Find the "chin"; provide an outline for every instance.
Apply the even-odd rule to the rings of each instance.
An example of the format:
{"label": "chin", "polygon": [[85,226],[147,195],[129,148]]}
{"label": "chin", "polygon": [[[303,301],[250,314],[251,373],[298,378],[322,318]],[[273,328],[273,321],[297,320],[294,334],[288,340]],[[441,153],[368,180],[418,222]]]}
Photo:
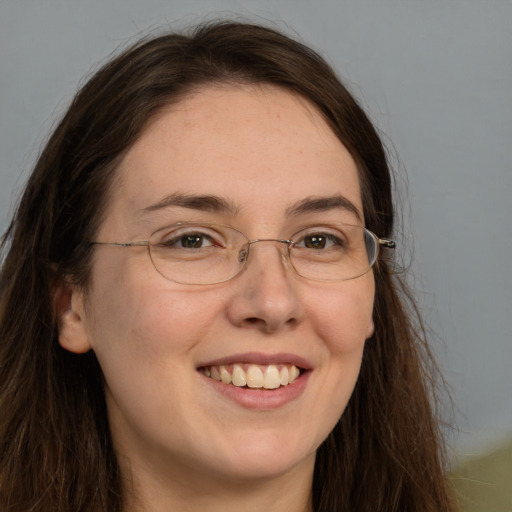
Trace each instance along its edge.
{"label": "chin", "polygon": [[225,457],[216,457],[217,471],[232,479],[243,481],[277,478],[291,472],[298,471],[301,467],[313,469],[316,453],[316,448],[311,448],[309,443],[301,442],[299,438],[295,443],[290,443],[289,436],[281,436],[274,434],[263,434],[256,435],[249,441],[243,438],[237,442],[231,441]]}

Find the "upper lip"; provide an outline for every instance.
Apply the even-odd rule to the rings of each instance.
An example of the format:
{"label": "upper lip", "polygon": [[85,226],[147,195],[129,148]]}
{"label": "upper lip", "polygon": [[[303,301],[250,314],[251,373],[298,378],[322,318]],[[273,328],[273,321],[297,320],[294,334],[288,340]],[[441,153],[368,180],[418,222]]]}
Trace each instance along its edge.
{"label": "upper lip", "polygon": [[198,365],[198,368],[216,366],[227,365],[239,363],[255,364],[260,365],[283,364],[291,364],[306,370],[312,369],[312,365],[303,357],[290,353],[284,353],[268,354],[257,352],[247,352],[245,353],[234,354],[216,359],[203,362]]}

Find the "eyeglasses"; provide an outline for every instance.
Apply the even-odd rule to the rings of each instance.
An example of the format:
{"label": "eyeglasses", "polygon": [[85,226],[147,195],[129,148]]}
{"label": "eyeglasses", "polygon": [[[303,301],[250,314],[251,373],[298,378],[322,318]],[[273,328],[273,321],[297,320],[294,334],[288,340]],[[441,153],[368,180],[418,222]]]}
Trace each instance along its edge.
{"label": "eyeglasses", "polygon": [[318,225],[302,229],[288,239],[259,239],[251,240],[241,232],[230,226],[215,224],[179,223],[154,231],[148,240],[137,241],[129,243],[105,242],[91,242],[91,244],[124,247],[147,246],[149,254],[155,268],[164,278],[177,283],[195,285],[205,285],[225,282],[237,276],[246,266],[249,259],[250,249],[255,243],[264,242],[281,244],[283,258],[298,275],[311,280],[333,282],[354,279],[367,273],[373,266],[377,260],[382,247],[393,249],[396,245],[393,240],[379,238],[369,230],[361,226],[343,224],[337,225]]}

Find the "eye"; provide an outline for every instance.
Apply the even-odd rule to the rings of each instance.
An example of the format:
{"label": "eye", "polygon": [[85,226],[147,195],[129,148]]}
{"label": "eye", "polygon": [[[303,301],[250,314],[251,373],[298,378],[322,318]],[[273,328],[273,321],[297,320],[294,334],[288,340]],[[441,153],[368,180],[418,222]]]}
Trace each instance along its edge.
{"label": "eye", "polygon": [[157,243],[157,245],[163,248],[184,249],[196,250],[214,247],[221,247],[225,246],[219,233],[207,228],[189,228],[179,228],[168,231],[167,230]]}
{"label": "eye", "polygon": [[205,235],[197,233],[193,233],[195,234],[191,234],[183,235],[173,240],[173,245],[177,245],[184,248],[191,248],[196,249],[204,247],[206,245],[211,245],[211,241]]}
{"label": "eye", "polygon": [[345,243],[340,236],[338,236],[332,233],[322,232],[312,232],[314,233],[309,233],[301,237],[293,246],[297,247],[315,250],[321,250],[341,248],[345,246]]}

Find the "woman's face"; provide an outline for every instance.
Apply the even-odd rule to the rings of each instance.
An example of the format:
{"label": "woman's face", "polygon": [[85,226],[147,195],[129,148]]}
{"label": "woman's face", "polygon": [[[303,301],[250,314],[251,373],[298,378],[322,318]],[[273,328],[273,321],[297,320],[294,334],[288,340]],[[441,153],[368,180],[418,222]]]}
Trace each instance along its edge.
{"label": "woman's face", "polygon": [[[75,290],[61,324],[61,345],[75,353],[93,349],[104,373],[106,398],[113,440],[122,465],[179,478],[209,474],[239,480],[276,476],[291,472],[312,472],[316,450],[334,426],[346,406],[358,377],[364,344],[373,331],[374,280],[372,273],[344,282],[315,282],[296,275],[283,258],[281,243],[265,242],[252,245],[247,268],[232,280],[214,285],[186,285],[168,281],[154,269],[146,247],[96,246],[87,299]],[[251,238],[287,238],[307,225],[340,223],[363,224],[361,197],[356,164],[312,104],[288,92],[268,86],[216,86],[199,91],[157,115],[121,161],[105,216],[96,239],[105,242],[130,242],[147,239],[155,230],[179,222],[216,223],[235,227]],[[240,387],[213,379],[222,364],[230,374],[235,364],[258,380],[260,374],[297,366],[305,371],[292,383],[271,390]]]}

